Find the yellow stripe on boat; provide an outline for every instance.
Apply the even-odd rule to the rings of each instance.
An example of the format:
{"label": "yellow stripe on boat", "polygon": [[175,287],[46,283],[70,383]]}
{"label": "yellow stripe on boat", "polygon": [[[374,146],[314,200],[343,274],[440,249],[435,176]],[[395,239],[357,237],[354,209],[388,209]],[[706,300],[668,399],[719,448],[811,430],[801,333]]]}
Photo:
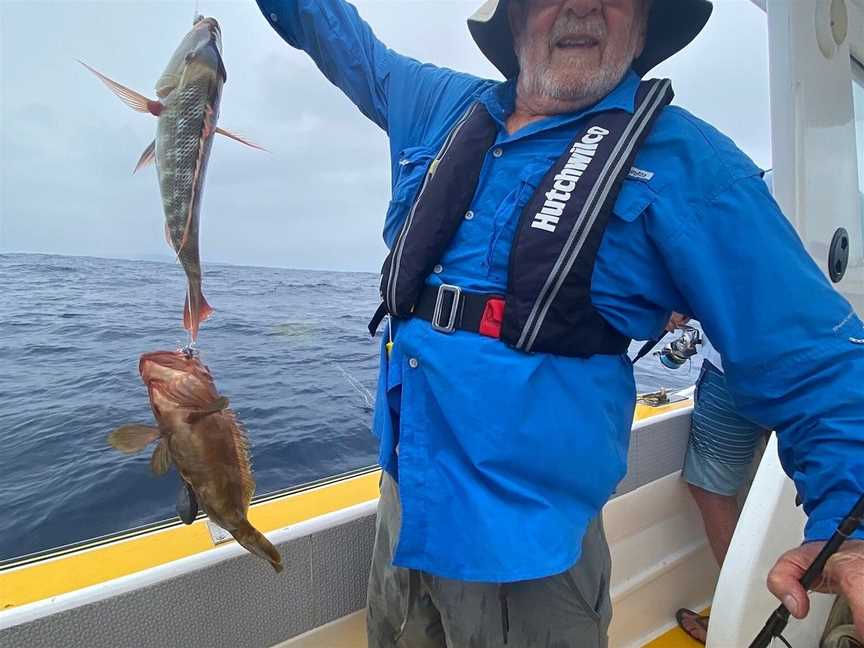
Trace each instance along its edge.
{"label": "yellow stripe on boat", "polygon": [[[18,566],[12,565],[0,570],[0,611],[95,585],[200,553],[215,548],[203,517],[188,527],[180,524],[137,533],[71,551],[55,556],[49,556]],[[309,489],[256,503],[250,508],[249,517],[254,526],[265,533],[378,498],[379,469],[359,476],[342,479]],[[634,414],[634,422],[690,406],[693,401],[687,400],[656,406],[637,404]]]}
{"label": "yellow stripe on boat", "polygon": [[[49,557],[37,562],[0,571],[0,611],[77,590],[203,552],[214,547],[204,518],[188,526],[182,525],[156,530],[54,558]],[[255,527],[265,533],[377,498],[380,470],[256,504],[250,508],[249,519]]]}

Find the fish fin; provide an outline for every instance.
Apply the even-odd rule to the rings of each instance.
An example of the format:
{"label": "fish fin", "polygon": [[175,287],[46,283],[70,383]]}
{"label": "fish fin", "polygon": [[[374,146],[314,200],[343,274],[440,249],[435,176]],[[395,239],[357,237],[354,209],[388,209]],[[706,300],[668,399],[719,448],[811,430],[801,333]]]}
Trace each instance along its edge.
{"label": "fish fin", "polygon": [[229,405],[229,400],[224,396],[217,399],[205,408],[191,412],[187,418],[187,420],[190,424],[198,421],[208,416],[226,409]]}
{"label": "fish fin", "polygon": [[125,453],[132,453],[140,451],[150,443],[156,440],[161,435],[158,428],[141,424],[132,424],[123,426],[113,431],[108,437],[108,442],[112,447]]}
{"label": "fish fin", "polygon": [[247,520],[243,520],[238,526],[236,530],[230,532],[237,542],[246,549],[252,553],[268,561],[277,573],[281,572],[284,568],[281,556],[273,545],[268,541],[266,537],[251,525]]}
{"label": "fish fin", "polygon": [[220,73],[222,77],[223,84],[227,82],[227,71],[224,64],[221,54],[218,57],[218,68]]}
{"label": "fish fin", "polygon": [[94,74],[116,95],[127,105],[138,112],[149,113],[158,116],[161,112],[164,106],[161,102],[150,99],[114,81],[96,70],[82,61],[78,60],[79,64],[80,63]]}
{"label": "fish fin", "polygon": [[[164,234],[166,242],[171,249],[174,250],[174,245],[172,239],[170,230],[167,221],[164,228]],[[175,253],[175,261],[178,265],[182,265],[179,253]]]}
{"label": "fish fin", "polygon": [[247,507],[255,491],[255,482],[252,473],[249,455],[249,445],[247,436],[243,426],[231,410],[226,410],[220,421],[221,424],[227,425],[235,442],[235,446],[239,470],[239,476],[241,484],[243,501],[247,503]]}
{"label": "fish fin", "polygon": [[235,133],[226,129],[220,127],[216,127],[216,133],[223,135],[229,138],[239,142],[247,146],[260,150],[270,152],[263,147],[250,141]]}
{"label": "fish fin", "polygon": [[155,162],[155,138],[142,154],[132,174],[154,162]]}
{"label": "fish fin", "polygon": [[193,317],[188,290],[184,309],[183,324],[185,329],[190,332],[193,341],[197,340],[197,335],[200,323],[209,318],[215,310],[209,304],[200,289],[197,292],[197,318]]}
{"label": "fish fin", "polygon": [[183,479],[178,493],[176,503],[176,508],[178,515],[183,523],[187,525],[192,524],[195,520],[199,511],[199,507],[196,494],[190,485]]}
{"label": "fish fin", "polygon": [[163,438],[157,446],[151,457],[150,463],[151,469],[155,476],[159,477],[164,475],[168,470],[172,462],[172,458],[167,444]]}

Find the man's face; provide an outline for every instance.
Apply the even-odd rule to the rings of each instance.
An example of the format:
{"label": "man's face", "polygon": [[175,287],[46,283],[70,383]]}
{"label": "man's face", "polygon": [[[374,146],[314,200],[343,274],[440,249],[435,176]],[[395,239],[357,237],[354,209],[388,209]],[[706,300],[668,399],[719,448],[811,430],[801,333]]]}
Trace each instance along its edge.
{"label": "man's face", "polygon": [[509,16],[520,66],[519,92],[524,95],[579,102],[585,105],[596,102],[616,86],[644,45],[648,0],[510,0]]}

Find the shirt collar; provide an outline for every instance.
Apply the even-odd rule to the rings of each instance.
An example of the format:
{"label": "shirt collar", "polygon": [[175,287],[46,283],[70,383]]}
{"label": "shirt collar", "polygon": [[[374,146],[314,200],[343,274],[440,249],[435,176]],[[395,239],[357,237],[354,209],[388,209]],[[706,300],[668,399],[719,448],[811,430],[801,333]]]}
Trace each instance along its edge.
{"label": "shirt collar", "polygon": [[[549,117],[536,122],[541,129],[553,127],[601,112],[614,109],[619,109],[634,114],[636,95],[641,79],[631,68],[625,74],[620,83],[609,93],[595,104],[577,111]],[[493,118],[503,126],[515,108],[516,88],[516,80],[512,79],[492,86],[481,93],[478,98],[485,106]]]}

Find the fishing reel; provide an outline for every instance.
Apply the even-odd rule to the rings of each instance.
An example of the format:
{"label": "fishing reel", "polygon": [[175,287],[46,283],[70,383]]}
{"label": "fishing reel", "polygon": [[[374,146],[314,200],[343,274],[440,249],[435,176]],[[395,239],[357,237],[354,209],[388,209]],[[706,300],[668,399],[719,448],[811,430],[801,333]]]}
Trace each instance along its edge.
{"label": "fishing reel", "polygon": [[678,339],[674,340],[660,351],[654,352],[653,355],[658,356],[661,364],[670,369],[677,369],[698,353],[697,346],[702,344],[702,340],[701,331],[691,326],[685,325],[680,327],[682,334]]}

